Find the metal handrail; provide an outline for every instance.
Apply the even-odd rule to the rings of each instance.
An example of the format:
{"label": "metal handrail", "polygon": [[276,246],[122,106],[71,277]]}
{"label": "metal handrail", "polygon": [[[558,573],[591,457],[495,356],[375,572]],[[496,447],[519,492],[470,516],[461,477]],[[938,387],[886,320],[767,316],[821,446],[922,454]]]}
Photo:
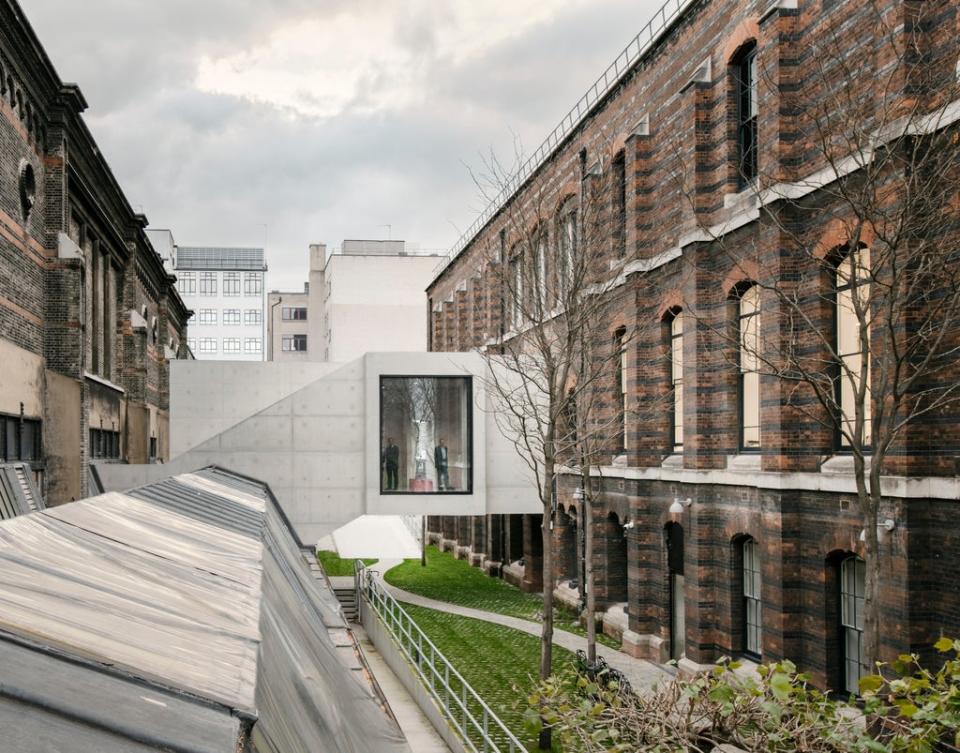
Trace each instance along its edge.
{"label": "metal handrail", "polygon": [[377,580],[376,573],[357,560],[355,564],[355,581],[359,592],[378,616],[450,724],[472,753],[527,753],[526,748],[496,715],[396,600]]}
{"label": "metal handrail", "polygon": [[570,110],[530,157],[517,170],[493,199],[451,248],[434,269],[433,278],[436,279],[525,182],[553,153],[580,124],[595,104],[607,95],[633,65],[660,39],[662,35],[694,0],[667,0],[662,6]]}

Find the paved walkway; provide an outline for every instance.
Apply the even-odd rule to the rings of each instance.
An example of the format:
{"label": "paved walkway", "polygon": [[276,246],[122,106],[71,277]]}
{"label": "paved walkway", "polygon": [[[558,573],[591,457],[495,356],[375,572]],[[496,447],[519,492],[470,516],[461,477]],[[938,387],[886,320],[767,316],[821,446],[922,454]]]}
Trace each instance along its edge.
{"label": "paved walkway", "polygon": [[[382,560],[370,567],[377,572],[386,589],[399,601],[440,611],[478,619],[511,628],[539,637],[541,632],[540,623],[514,617],[457,605],[428,598],[399,589],[383,581],[383,573],[400,564],[403,560]],[[622,672],[636,689],[653,686],[659,681],[672,679],[671,675],[654,663],[632,657],[616,649],[596,643],[597,655],[605,659],[608,665]],[[586,649],[586,638],[566,631],[554,629],[553,643],[571,651]]]}
{"label": "paved walkway", "polygon": [[351,624],[351,629],[359,641],[368,664],[390,706],[405,737],[412,753],[450,753],[450,749],[416,703],[413,698],[371,642],[360,625]]}

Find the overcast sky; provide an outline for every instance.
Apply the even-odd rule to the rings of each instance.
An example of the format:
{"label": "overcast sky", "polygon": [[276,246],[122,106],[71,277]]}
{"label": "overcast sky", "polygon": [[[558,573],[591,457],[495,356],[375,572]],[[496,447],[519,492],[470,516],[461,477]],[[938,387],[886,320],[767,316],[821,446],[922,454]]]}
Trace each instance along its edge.
{"label": "overcast sky", "polygon": [[270,288],[299,289],[306,275],[307,245],[315,241],[337,246],[343,238],[386,238],[388,233],[426,249],[445,251],[483,208],[467,166],[480,167],[482,152],[511,156],[514,133],[531,152],[645,22],[662,0],[149,0],[20,0],[63,81],[77,81],[90,105],[85,119],[134,207],[146,213],[153,227],[169,227],[180,245],[267,245]]}

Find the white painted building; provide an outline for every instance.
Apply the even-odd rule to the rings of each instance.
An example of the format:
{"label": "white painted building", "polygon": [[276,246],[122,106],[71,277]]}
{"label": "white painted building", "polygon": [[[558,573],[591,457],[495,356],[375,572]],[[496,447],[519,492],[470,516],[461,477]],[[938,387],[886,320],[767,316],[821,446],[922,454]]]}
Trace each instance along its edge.
{"label": "white painted building", "polygon": [[268,350],[268,360],[291,360],[345,363],[370,352],[424,352],[427,348],[427,320],[425,290],[439,261],[438,255],[407,251],[403,240],[344,240],[340,249],[328,254],[325,243],[310,245],[309,281],[302,292],[272,291],[270,300],[268,338],[272,345]]}
{"label": "white painted building", "polygon": [[195,312],[188,323],[187,343],[197,360],[248,361],[264,361],[266,352],[266,309],[265,276],[267,269],[263,248],[209,247],[177,246],[169,230],[147,230],[150,240],[164,260],[165,265],[177,278],[176,287],[188,308]]}

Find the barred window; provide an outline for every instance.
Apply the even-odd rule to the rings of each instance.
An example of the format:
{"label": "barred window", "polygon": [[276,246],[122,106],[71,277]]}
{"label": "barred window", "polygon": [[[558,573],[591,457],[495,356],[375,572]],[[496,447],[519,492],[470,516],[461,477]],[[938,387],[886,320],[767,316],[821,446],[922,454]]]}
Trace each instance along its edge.
{"label": "barred window", "polygon": [[0,415],[0,460],[11,461],[29,461],[42,459],[42,442],[41,431],[42,425],[40,420],[23,418],[19,416],[10,416]]}
{"label": "barred window", "polygon": [[94,459],[118,459],[121,457],[120,446],[120,432],[116,431],[94,428],[89,431],[90,436],[89,445],[90,457]]}

